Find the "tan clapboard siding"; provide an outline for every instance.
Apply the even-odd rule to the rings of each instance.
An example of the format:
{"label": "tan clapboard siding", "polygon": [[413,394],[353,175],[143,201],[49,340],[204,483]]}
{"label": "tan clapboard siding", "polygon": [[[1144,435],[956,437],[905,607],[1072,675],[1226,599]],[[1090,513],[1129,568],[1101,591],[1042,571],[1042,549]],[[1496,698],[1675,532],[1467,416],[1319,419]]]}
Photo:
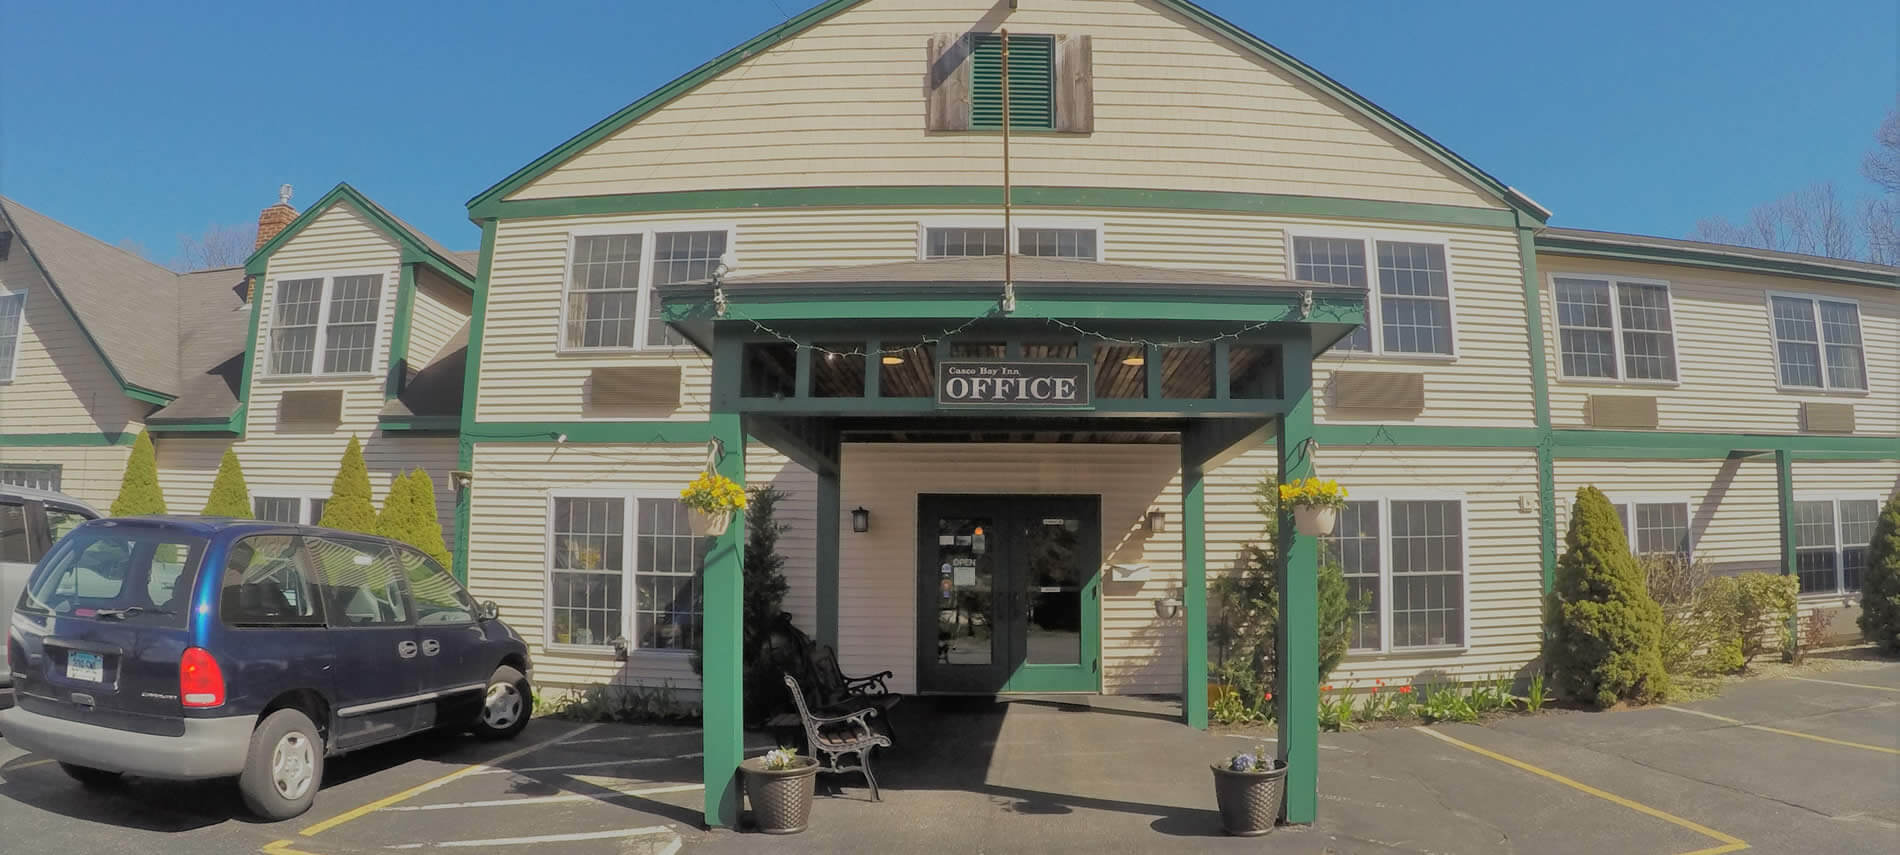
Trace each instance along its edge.
{"label": "tan clapboard siding", "polygon": [[[1802,402],[1849,403],[1855,407],[1856,436],[1900,436],[1900,291],[1815,282],[1789,277],[1711,271],[1666,265],[1600,261],[1540,253],[1538,265],[1545,320],[1553,424],[1559,427],[1587,427],[1589,394],[1608,392],[1657,395],[1661,430],[1797,434],[1801,429],[1800,411]],[[1563,379],[1550,275],[1590,276],[1621,275],[1669,282],[1679,361],[1679,386],[1591,383]],[[1769,290],[1850,299],[1859,302],[1870,389],[1866,394],[1777,391],[1777,366],[1767,296]]]}
{"label": "tan clapboard siding", "polygon": [[[1469,617],[1468,648],[1462,652],[1351,654],[1332,676],[1332,683],[1363,688],[1374,680],[1426,682],[1451,678],[1469,680],[1505,673],[1517,674],[1540,653],[1541,571],[1538,559],[1539,535],[1535,509],[1537,465],[1531,450],[1367,449],[1324,447],[1315,457],[1321,475],[1338,480],[1363,499],[1382,491],[1430,491],[1463,494],[1468,535],[1467,581]],[[1523,496],[1531,500],[1527,511],[1519,506]]]}
{"label": "tan clapboard siding", "polygon": [[[777,553],[785,559],[782,571],[789,587],[781,608],[792,615],[796,625],[809,634],[816,635],[816,510],[817,476],[809,470],[791,461],[770,447],[755,442],[748,444],[746,452],[746,479],[748,490],[771,484],[784,494],[774,519],[786,528],[780,536]],[[849,536],[849,516],[847,512],[842,517],[841,529]]]}
{"label": "tan clapboard siding", "polygon": [[[204,507],[225,449],[235,448],[251,496],[330,496],[349,435],[329,434],[276,436],[253,434],[243,440],[174,436],[160,437],[157,443],[160,482],[172,513],[196,514]],[[372,499],[379,511],[393,477],[418,467],[430,473],[435,493],[437,514],[446,543],[454,544],[455,507],[454,492],[448,476],[457,464],[457,441],[451,437],[363,436],[359,437],[372,491]]]}
{"label": "tan clapboard siding", "polygon": [[98,351],[87,341],[85,334],[33,263],[21,240],[16,237],[6,260],[0,263],[0,295],[25,293],[25,304],[11,383],[0,375],[0,433],[137,432],[137,422],[150,407],[127,398]]}
{"label": "tan clapboard siding", "polygon": [[[957,208],[895,208],[891,209],[747,211],[689,215],[616,215],[503,221],[499,227],[483,340],[478,415],[484,422],[586,419],[585,383],[593,367],[678,366],[682,372],[681,404],[674,412],[642,418],[704,419],[709,394],[710,362],[696,350],[604,354],[558,353],[561,300],[570,231],[657,226],[733,226],[734,278],[801,269],[860,265],[916,259],[920,223],[971,213]],[[1449,242],[1459,355],[1453,362],[1324,353],[1315,366],[1314,389],[1324,391],[1334,368],[1424,373],[1426,408],[1407,423],[1447,426],[1530,427],[1533,422],[1521,271],[1515,236],[1506,230],[1460,227],[1404,228],[1405,234],[1435,236]],[[1017,215],[1102,222],[1102,257],[1109,262],[1239,273],[1279,279],[1288,275],[1285,235],[1308,230],[1374,229],[1379,225],[1337,219],[1187,212],[1024,208]],[[1360,424],[1389,420],[1388,413],[1357,419],[1328,415],[1325,394],[1315,396],[1318,420]]]}
{"label": "tan clapboard siding", "polygon": [[[496,600],[505,618],[530,643],[538,682],[561,686],[611,682],[673,687],[686,699],[696,698],[700,679],[693,673],[686,654],[669,651],[633,651],[629,663],[616,663],[611,654],[546,649],[548,496],[552,489],[629,490],[652,496],[672,497],[705,466],[704,444],[628,446],[601,445],[477,444],[475,455],[476,480],[471,494],[469,587],[475,598]],[[808,632],[814,630],[813,541],[811,530],[815,484],[812,474],[759,444],[748,446],[748,487],[773,482],[789,495],[778,517],[791,528],[780,542],[790,589],[785,606]]]}
{"label": "tan clapboard siding", "polygon": [[[61,466],[61,491],[91,505],[102,512],[106,512],[119,491],[130,446],[77,447],[37,447],[0,445],[0,464],[51,464]],[[142,430],[141,425],[131,424],[126,429],[134,432]],[[170,484],[162,482],[168,499]]]}
{"label": "tan clapboard siding", "polygon": [[468,322],[472,308],[472,295],[425,267],[418,266],[415,298],[412,305],[409,345],[406,357],[411,367],[418,368],[428,365]]}
{"label": "tan clapboard siding", "polygon": [[[1797,500],[1813,496],[1886,500],[1900,492],[1900,460],[1883,461],[1794,461],[1793,477]],[[1844,594],[1814,594],[1801,596],[1798,608],[1802,619],[1798,625],[1803,635],[1803,644],[1857,640],[1860,632],[1854,620],[1860,613],[1860,593],[1853,592]],[[1828,628],[1818,641],[1807,636],[1807,617],[1817,611],[1829,612]]]}
{"label": "tan clapboard siding", "polygon": [[[1489,207],[1499,204],[1404,143],[1229,42],[1150,3],[1092,0],[1040,0],[1009,13],[1007,25],[1018,34],[1090,35],[1093,42],[1094,134],[1020,135],[1013,142],[1014,181],[1022,185],[1148,187],[1366,198]],[[962,33],[993,21],[993,0],[870,0],[751,58],[585,151],[510,197],[519,199],[730,188],[881,185],[997,185],[999,145],[993,133],[926,134],[925,73],[927,42],[938,33]]]}
{"label": "tan clapboard siding", "polygon": [[1556,460],[1555,487],[1558,504],[1557,522],[1560,538],[1569,525],[1569,510],[1580,487],[1595,486],[1616,503],[1638,500],[1687,500],[1690,505],[1691,535],[1695,556],[1708,562],[1712,572],[1724,574],[1751,571],[1780,572],[1779,494],[1773,456],[1716,460]]}

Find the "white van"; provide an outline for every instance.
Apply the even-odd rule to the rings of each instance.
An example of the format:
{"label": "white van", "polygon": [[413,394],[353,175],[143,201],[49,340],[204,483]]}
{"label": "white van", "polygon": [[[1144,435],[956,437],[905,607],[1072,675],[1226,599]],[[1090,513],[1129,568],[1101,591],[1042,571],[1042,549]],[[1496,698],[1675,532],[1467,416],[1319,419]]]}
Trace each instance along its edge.
{"label": "white van", "polygon": [[[56,492],[0,485],[0,613],[10,626],[13,610],[36,563],[59,539],[82,523],[102,516],[99,512],[77,499]],[[12,704],[13,676],[4,648],[0,645],[0,665],[9,665],[0,669],[0,707]]]}

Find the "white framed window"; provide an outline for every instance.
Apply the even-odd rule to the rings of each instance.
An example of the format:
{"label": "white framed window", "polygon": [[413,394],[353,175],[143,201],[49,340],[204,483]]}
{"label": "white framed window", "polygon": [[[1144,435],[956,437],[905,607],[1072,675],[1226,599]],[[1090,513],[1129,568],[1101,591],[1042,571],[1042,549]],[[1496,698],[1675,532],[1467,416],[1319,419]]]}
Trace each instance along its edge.
{"label": "white framed window", "polygon": [[354,271],[274,281],[267,374],[275,376],[316,375],[362,375],[374,372],[383,298],[383,273]]}
{"label": "white framed window", "polygon": [[1452,358],[1456,356],[1456,321],[1448,240],[1435,236],[1302,230],[1287,233],[1288,275],[1292,280],[1367,289],[1367,323],[1334,346],[1335,350],[1404,357]]}
{"label": "white framed window", "polygon": [[692,224],[633,228],[621,227],[570,233],[569,256],[561,314],[560,349],[567,351],[629,350],[679,348],[687,345],[685,338],[662,322],[662,302],[655,297],[654,288],[681,283],[710,281],[721,264],[732,267],[733,225]]}
{"label": "white framed window", "polygon": [[703,619],[703,571],[710,539],[691,535],[685,507],[673,496],[644,495],[631,491],[553,491],[548,501],[547,645],[557,648],[611,650],[616,638],[625,638],[630,649],[690,651],[698,646]]}
{"label": "white framed window", "polygon": [[1777,366],[1778,387],[1865,392],[1868,388],[1858,303],[1852,300],[1770,292],[1768,300]]}
{"label": "white framed window", "polygon": [[1396,492],[1375,496],[1369,491],[1355,490],[1356,499],[1347,503],[1334,534],[1321,542],[1330,560],[1341,562],[1351,599],[1366,598],[1366,607],[1354,615],[1348,645],[1350,651],[1369,653],[1464,648],[1468,634],[1467,584],[1468,546],[1466,510],[1463,495],[1433,492]]}
{"label": "white framed window", "polygon": [[1676,338],[1674,334],[1670,288],[1666,282],[1625,277],[1552,275],[1558,336],[1560,376],[1569,379],[1589,379],[1643,383],[1674,383],[1679,380]]}
{"label": "white framed window", "polygon": [[60,490],[62,470],[61,464],[27,464],[5,463],[0,465],[0,486],[12,486],[56,492]]}
{"label": "white framed window", "polygon": [[1638,556],[1651,554],[1676,555],[1685,559],[1692,559],[1694,551],[1691,502],[1684,496],[1627,496],[1612,499],[1612,504],[1623,527],[1631,553]]}
{"label": "white framed window", "polygon": [[252,494],[253,514],[255,519],[290,524],[317,525],[322,516],[329,494],[325,492],[310,492],[275,490],[268,490]]}
{"label": "white framed window", "polygon": [[1883,502],[1878,495],[1829,495],[1797,494],[1793,507],[1796,568],[1800,594],[1844,594],[1860,591],[1862,576],[1867,564],[1868,550]]}
{"label": "white framed window", "polygon": [[0,383],[10,382],[14,379],[24,320],[25,292],[0,292]]}
{"label": "white framed window", "polygon": [[[1102,262],[1102,224],[1094,221],[1036,218],[1017,218],[1011,223],[1015,231],[1012,249],[1017,255]],[[999,256],[1005,253],[1005,231],[1000,218],[950,218],[919,223],[919,258],[925,260],[972,257]]]}

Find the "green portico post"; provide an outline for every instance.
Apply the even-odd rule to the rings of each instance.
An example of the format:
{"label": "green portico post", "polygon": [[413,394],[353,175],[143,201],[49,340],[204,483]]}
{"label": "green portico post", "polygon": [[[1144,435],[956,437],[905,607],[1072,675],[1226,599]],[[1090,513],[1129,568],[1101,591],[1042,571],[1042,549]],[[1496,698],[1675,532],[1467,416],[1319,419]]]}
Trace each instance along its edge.
{"label": "green portico post", "polygon": [[1204,462],[1197,446],[1185,435],[1181,446],[1182,508],[1182,563],[1183,571],[1182,606],[1185,657],[1183,703],[1184,722],[1191,727],[1205,730],[1208,726],[1207,653],[1207,612],[1205,526]]}
{"label": "green portico post", "polygon": [[[702,674],[704,814],[708,827],[737,827],[741,799],[737,776],[743,753],[742,690],[742,567],[746,528],[743,512],[735,514],[728,531],[716,538],[705,560],[703,588],[703,651]],[[710,435],[720,447],[715,465],[718,473],[743,485],[745,481],[744,451],[747,443],[740,414],[717,411],[710,416]]]}
{"label": "green portico post", "polygon": [[[1318,678],[1317,597],[1318,545],[1315,538],[1295,533],[1290,508],[1282,507],[1279,522],[1281,560],[1276,579],[1281,610],[1281,624],[1276,646],[1279,669],[1276,690],[1279,759],[1286,765],[1284,820],[1289,823],[1309,824],[1315,821],[1317,804]],[[1313,411],[1311,393],[1311,343],[1302,332],[1281,342],[1282,395],[1287,404],[1278,429],[1278,457],[1280,478],[1284,482],[1313,474]]]}

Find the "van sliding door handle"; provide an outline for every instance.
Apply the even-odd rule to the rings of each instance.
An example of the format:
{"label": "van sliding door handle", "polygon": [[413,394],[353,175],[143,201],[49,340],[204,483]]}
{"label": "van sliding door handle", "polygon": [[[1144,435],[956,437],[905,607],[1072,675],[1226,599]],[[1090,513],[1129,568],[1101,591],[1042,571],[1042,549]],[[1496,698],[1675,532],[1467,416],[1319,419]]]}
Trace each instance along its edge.
{"label": "van sliding door handle", "polygon": [[418,645],[413,641],[401,641],[397,646],[397,650],[401,658],[408,659],[412,659],[416,657],[418,650]]}
{"label": "van sliding door handle", "polygon": [[425,639],[422,643],[422,653],[426,656],[434,656],[438,654],[440,650],[440,643],[435,639]]}

